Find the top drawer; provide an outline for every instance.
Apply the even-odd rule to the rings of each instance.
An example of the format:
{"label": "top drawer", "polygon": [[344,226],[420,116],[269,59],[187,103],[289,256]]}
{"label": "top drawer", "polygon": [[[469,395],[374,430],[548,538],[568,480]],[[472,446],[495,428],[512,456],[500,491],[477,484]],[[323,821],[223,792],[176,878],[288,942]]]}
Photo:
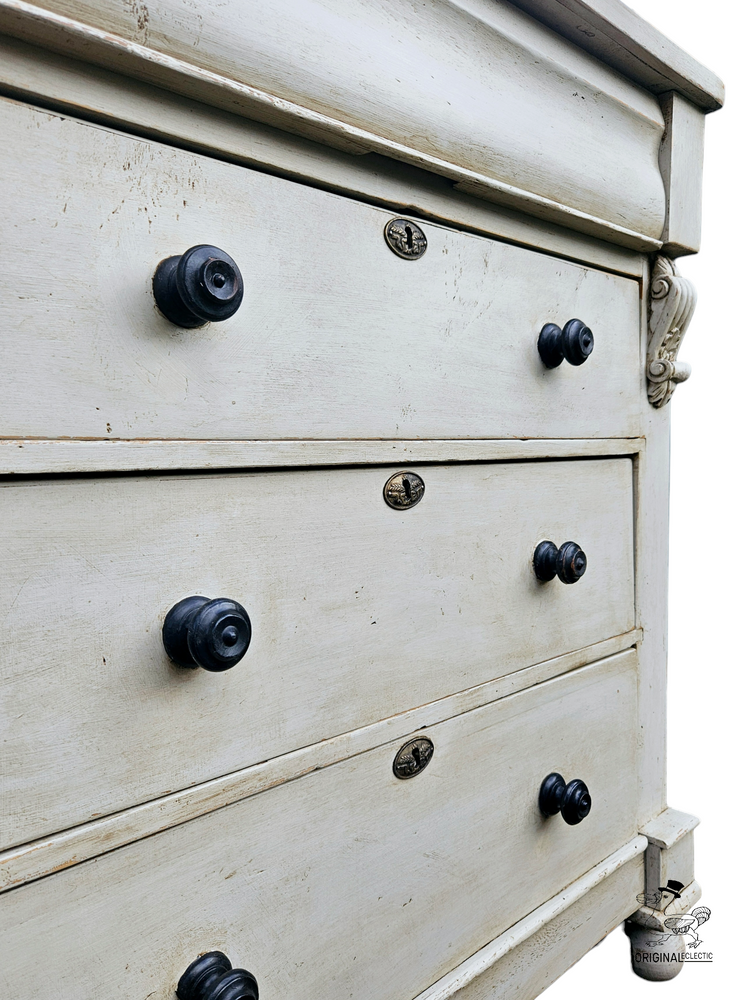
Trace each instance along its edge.
{"label": "top drawer", "polygon": [[[638,282],[436,225],[423,225],[429,245],[420,260],[402,260],[388,248],[382,232],[393,213],[303,185],[2,101],[0,125],[7,139],[0,154],[6,195],[0,214],[5,234],[0,275],[3,337],[0,418],[3,436],[228,439],[324,438],[613,437],[638,435],[642,392],[639,359],[639,289]],[[244,277],[244,301],[232,319],[189,330],[172,325],[155,307],[151,280],[159,262],[196,244],[212,244],[232,255]],[[596,347],[584,365],[545,369],[536,347],[541,326],[579,318],[593,329]]]}

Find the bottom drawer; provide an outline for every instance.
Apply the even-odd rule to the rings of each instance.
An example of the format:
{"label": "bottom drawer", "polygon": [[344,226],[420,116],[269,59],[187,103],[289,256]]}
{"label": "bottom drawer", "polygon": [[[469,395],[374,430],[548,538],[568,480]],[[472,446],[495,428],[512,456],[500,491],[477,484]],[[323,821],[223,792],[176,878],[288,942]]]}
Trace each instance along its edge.
{"label": "bottom drawer", "polygon": [[[16,1000],[172,1000],[179,975],[200,952],[220,950],[257,977],[263,1000],[310,996],[387,1000],[412,998],[488,941],[629,840],[636,831],[636,652],[631,650],[419,732],[433,741],[434,753],[425,770],[406,781],[394,777],[393,759],[404,740],[380,747],[14,891],[0,898],[0,993]],[[568,826],[559,815],[544,819],[538,808],[541,780],[553,770],[586,781],[593,801],[590,815],[578,825]]]}

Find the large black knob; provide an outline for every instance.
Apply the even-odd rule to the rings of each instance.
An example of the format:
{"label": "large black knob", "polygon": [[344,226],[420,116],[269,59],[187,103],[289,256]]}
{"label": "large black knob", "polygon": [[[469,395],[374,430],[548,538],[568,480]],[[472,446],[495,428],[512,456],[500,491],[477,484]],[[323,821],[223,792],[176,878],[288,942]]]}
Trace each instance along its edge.
{"label": "large black knob", "polygon": [[196,245],[179,256],[168,257],[159,264],[153,277],[153,292],[157,305],[166,318],[178,326],[186,328],[194,328],[209,322],[215,322],[227,319],[236,313],[242,301],[244,289],[243,279],[238,266],[228,254],[216,247],[208,245]]}
{"label": "large black knob", "polygon": [[591,330],[579,319],[570,319],[562,329],[554,323],[545,324],[540,333],[537,346],[541,358],[545,366],[550,369],[558,367],[564,359],[574,366],[579,366],[584,363],[593,350],[594,340]]}
{"label": "large black knob", "polygon": [[162,633],[165,650],[172,661],[182,667],[202,667],[208,671],[217,672],[226,670],[237,664],[247,651],[251,638],[251,622],[246,610],[237,602],[225,598],[209,599],[201,595],[182,599],[168,613],[164,622]]}
{"label": "large black knob", "polygon": [[579,779],[573,779],[567,784],[560,773],[554,772],[546,776],[541,785],[538,800],[540,810],[545,817],[549,817],[561,813],[563,820],[569,825],[576,825],[589,815],[591,808],[591,796],[585,783]]}
{"label": "large black knob", "polygon": [[231,963],[227,956],[220,952],[215,951],[204,954],[191,963],[181,977],[176,988],[176,993],[179,1000],[258,1000],[259,993],[257,981],[253,975],[242,969],[232,969]]}
{"label": "large black knob", "polygon": [[540,581],[546,582],[552,580],[556,575],[564,584],[572,584],[578,581],[585,573],[587,566],[587,559],[585,553],[577,543],[570,541],[565,542],[558,548],[552,541],[546,540],[539,543],[535,550],[533,560],[535,574]]}

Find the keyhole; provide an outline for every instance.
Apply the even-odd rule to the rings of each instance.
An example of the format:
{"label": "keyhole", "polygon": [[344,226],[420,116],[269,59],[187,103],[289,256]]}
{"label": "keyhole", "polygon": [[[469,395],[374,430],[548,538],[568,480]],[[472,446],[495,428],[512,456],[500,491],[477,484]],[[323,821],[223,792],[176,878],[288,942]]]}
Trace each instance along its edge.
{"label": "keyhole", "polygon": [[421,763],[421,755],[419,747],[415,746],[412,750],[412,755],[414,759],[416,767],[420,769]]}
{"label": "keyhole", "polygon": [[413,233],[412,228],[408,225],[406,225],[405,228],[407,240],[407,246],[409,249],[413,249]]}
{"label": "keyhole", "polygon": [[403,483],[404,490],[407,500],[410,501],[412,497],[412,489],[410,481],[406,478],[404,478]]}

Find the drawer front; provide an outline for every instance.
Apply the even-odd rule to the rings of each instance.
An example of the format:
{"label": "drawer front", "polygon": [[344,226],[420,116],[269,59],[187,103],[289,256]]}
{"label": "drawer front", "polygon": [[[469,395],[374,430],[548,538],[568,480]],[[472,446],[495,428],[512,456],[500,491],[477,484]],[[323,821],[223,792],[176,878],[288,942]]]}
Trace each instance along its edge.
{"label": "drawer front", "polygon": [[[639,355],[639,287],[636,281],[462,232],[424,223],[429,247],[419,260],[403,260],[390,250],[382,233],[393,213],[247,169],[5,102],[0,105],[0,124],[8,138],[1,153],[5,195],[1,217],[6,234],[0,270],[2,325],[0,416],[5,436],[127,438],[260,439],[292,438],[613,437],[639,435],[643,392]],[[234,317],[194,329],[181,329],[156,309],[151,282],[158,263],[197,244],[214,244],[234,258],[244,278],[244,300]],[[579,318],[594,331],[595,349],[583,365],[545,369],[536,347],[544,323],[563,324]]]}
{"label": "drawer front", "polygon": [[[0,659],[4,690],[0,711],[4,758],[2,844],[9,846],[317,742],[633,628],[632,463],[627,459],[418,467],[426,488],[418,505],[398,512],[385,504],[382,490],[394,467],[171,477],[129,477],[20,483],[0,488],[0,534],[4,559],[0,601],[6,612]],[[172,666],[164,651],[160,629],[170,607],[191,594],[232,598],[248,609],[253,639],[244,660],[221,674]],[[574,585],[537,582],[531,563],[535,547],[542,539],[580,543],[588,558],[586,574]]]}
{"label": "drawer front", "polygon": [[[3,994],[18,1000],[98,1000],[103,996],[135,1000],[172,1000],[177,978],[198,953],[218,949],[256,976],[264,1000],[311,996],[402,999],[416,994],[635,835],[636,652],[630,651],[418,733],[434,741],[434,755],[424,772],[409,780],[396,780],[391,767],[399,740],[7,894],[0,908],[0,931],[5,957],[0,969]],[[559,815],[544,819],[537,804],[541,781],[551,770],[587,782],[592,800],[591,813],[577,826],[567,826]]]}

